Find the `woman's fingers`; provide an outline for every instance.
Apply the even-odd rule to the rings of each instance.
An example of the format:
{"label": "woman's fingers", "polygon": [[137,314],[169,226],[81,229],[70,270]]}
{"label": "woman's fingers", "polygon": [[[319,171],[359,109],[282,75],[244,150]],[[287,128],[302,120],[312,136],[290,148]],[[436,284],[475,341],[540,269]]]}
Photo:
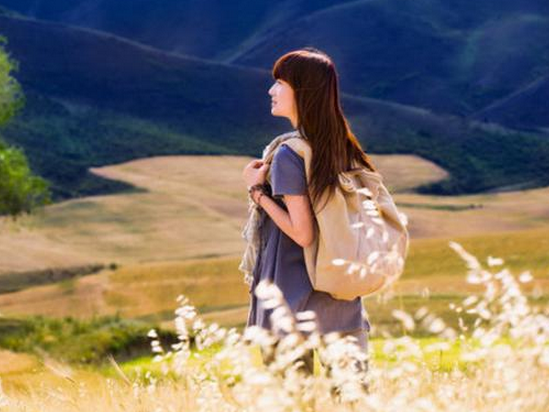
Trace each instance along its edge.
{"label": "woman's fingers", "polygon": [[262,168],[260,167],[267,165],[260,159],[254,159],[247,164],[243,170],[242,175],[243,175],[245,180],[247,180],[248,176],[252,176],[253,174],[258,172]]}
{"label": "woman's fingers", "polygon": [[251,161],[246,165],[245,169],[252,168],[258,168],[262,166],[263,164],[263,160],[259,159],[255,159]]}
{"label": "woman's fingers", "polygon": [[266,175],[268,168],[267,169],[267,164],[263,164],[259,169],[261,175]]}

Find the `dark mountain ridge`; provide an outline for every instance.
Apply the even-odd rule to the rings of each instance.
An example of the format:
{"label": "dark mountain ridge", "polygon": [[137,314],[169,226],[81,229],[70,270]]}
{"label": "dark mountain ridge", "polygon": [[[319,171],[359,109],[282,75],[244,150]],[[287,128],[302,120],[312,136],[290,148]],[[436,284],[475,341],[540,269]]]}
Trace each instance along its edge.
{"label": "dark mountain ridge", "polygon": [[[277,134],[290,129],[286,119],[272,119],[267,91],[272,81],[269,70],[241,67],[168,53],[108,34],[44,21],[0,16],[0,33],[9,39],[7,49],[21,65],[17,76],[29,98],[26,108],[3,133],[10,142],[24,147],[37,171],[54,182],[55,193],[58,199],[121,189],[89,175],[86,168],[148,156],[183,153],[237,153],[259,156],[265,144]],[[448,194],[476,193],[516,184],[532,187],[547,185],[549,180],[549,137],[541,133],[523,133],[495,125],[472,122],[456,116],[437,114],[427,110],[379,100],[348,95],[343,93],[342,104],[353,129],[367,150],[376,153],[414,153],[433,161],[451,172],[451,179],[417,189],[425,193]]]}

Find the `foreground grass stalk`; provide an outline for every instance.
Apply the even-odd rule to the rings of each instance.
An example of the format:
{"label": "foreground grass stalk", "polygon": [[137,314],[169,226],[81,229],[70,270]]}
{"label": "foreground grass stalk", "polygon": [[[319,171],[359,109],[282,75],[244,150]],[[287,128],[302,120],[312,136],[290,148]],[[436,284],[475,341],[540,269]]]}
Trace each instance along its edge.
{"label": "foreground grass stalk", "polygon": [[[457,324],[451,326],[425,306],[410,314],[403,309],[393,310],[393,317],[402,324],[402,336],[388,336],[370,347],[370,354],[361,353],[351,340],[333,334],[319,335],[314,313],[304,312],[293,316],[276,285],[263,283],[258,286],[256,294],[265,307],[272,309],[273,331],[252,327],[240,331],[204,323],[186,297],[180,296],[175,322],[178,341],[165,349],[155,329],[148,332],[158,373],[147,372],[136,378],[129,378],[120,370],[122,379],[102,379],[89,389],[72,374],[73,385],[64,390],[30,386],[23,391],[0,392],[0,410],[5,411],[176,411],[423,411],[549,411],[549,394],[545,386],[549,379],[549,308],[532,306],[521,290],[521,285],[533,279],[527,271],[517,277],[504,267],[502,259],[489,257],[485,267],[457,243],[451,241],[450,246],[467,264],[467,282],[481,286],[482,292],[451,304],[457,316]],[[320,367],[313,376],[304,374],[297,361],[304,352],[311,349],[317,351],[326,367]],[[360,390],[364,379],[353,366],[356,359],[369,360],[368,377],[369,393]],[[267,366],[257,359],[258,348],[273,357]],[[419,330],[428,333],[433,339],[415,339],[407,334]],[[465,325],[463,314],[474,317],[472,324]],[[57,365],[52,371],[64,370]]]}

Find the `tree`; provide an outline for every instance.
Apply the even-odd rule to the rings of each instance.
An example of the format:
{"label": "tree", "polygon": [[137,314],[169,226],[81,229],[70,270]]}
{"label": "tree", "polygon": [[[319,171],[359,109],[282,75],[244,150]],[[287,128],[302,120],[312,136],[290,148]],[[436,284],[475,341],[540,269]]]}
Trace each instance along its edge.
{"label": "tree", "polygon": [[[0,135],[0,215],[10,215],[14,218],[23,213],[30,213],[37,207],[51,202],[48,182],[33,174],[22,149],[10,146],[2,140]],[[7,39],[0,36],[0,127],[10,120],[24,104],[24,95],[18,82],[13,78],[11,72],[17,70],[17,63],[9,57],[4,48]]]}

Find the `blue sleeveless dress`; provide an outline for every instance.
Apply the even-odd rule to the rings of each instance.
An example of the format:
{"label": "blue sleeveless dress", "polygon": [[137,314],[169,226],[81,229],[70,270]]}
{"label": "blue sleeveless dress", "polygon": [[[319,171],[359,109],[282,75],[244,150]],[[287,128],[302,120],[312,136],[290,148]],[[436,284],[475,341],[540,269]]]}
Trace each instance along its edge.
{"label": "blue sleeveless dress", "polygon": [[[316,312],[320,333],[355,331],[361,329],[370,330],[370,325],[360,297],[352,301],[338,300],[327,293],[313,290],[307,273],[303,248],[288,236],[276,225],[265,211],[261,210],[260,229],[261,244],[253,272],[253,280],[250,290],[250,303],[247,326],[257,325],[267,329],[271,329],[270,316],[272,309],[264,309],[254,293],[256,285],[263,279],[268,279],[278,286],[293,313],[308,310]],[[307,194],[307,184],[304,160],[288,146],[283,143],[276,152],[271,165],[271,174],[272,188],[267,182],[267,189],[272,198],[287,212],[286,207],[281,199],[283,194]]]}

